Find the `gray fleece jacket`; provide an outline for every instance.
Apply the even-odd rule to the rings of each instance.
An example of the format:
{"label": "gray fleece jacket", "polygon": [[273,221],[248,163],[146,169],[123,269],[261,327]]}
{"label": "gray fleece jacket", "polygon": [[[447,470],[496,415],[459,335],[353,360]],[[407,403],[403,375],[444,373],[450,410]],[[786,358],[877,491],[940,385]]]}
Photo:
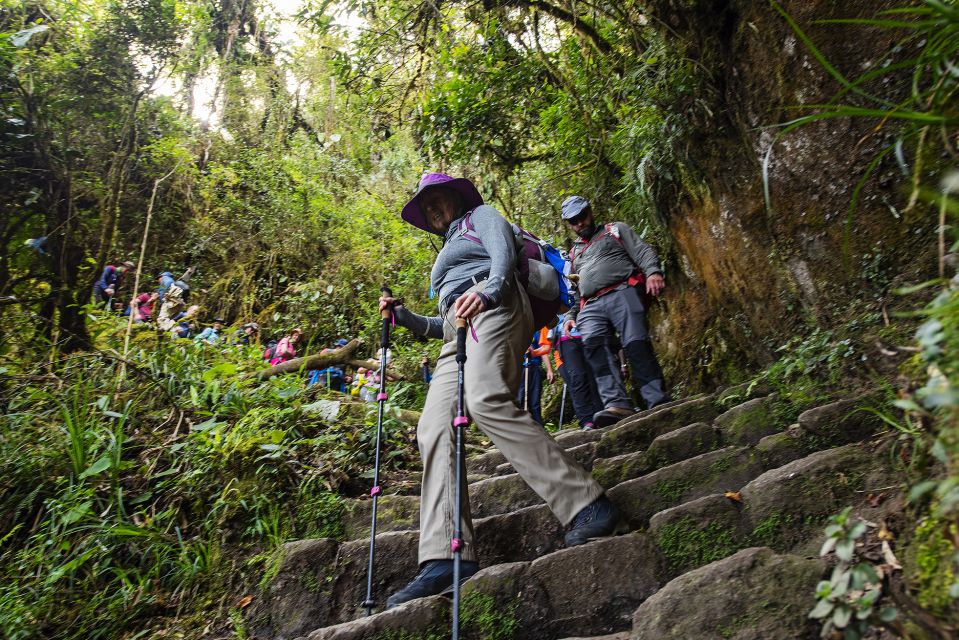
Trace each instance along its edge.
{"label": "gray fleece jacket", "polygon": [[570,316],[575,318],[579,309],[578,302],[580,297],[588,299],[601,289],[622,283],[621,287],[627,286],[625,282],[638,268],[645,276],[662,272],[658,256],[653,248],[642,240],[626,223],[614,222],[609,225],[613,233],[607,233],[607,225],[598,225],[596,231],[588,241],[578,237],[570,251],[573,272],[579,275],[577,302],[570,311]]}
{"label": "gray fleece jacket", "polygon": [[481,293],[486,303],[486,311],[494,309],[501,304],[505,283],[514,276],[516,265],[516,240],[511,226],[495,208],[487,205],[481,205],[472,211],[470,220],[474,229],[469,234],[481,239],[481,244],[463,237],[463,231],[460,227],[463,217],[454,220],[445,234],[444,245],[438,255],[431,272],[431,287],[438,295],[440,316],[428,317],[413,313],[403,306],[397,306],[394,310],[396,322],[418,334],[433,338],[443,338],[443,319],[450,303],[451,295],[472,279],[485,279],[486,283]]}

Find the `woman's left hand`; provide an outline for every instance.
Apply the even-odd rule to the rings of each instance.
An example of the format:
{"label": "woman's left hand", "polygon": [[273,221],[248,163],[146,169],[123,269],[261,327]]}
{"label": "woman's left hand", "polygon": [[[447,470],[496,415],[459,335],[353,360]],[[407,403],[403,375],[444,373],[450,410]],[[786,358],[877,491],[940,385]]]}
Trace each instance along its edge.
{"label": "woman's left hand", "polygon": [[481,296],[475,292],[469,292],[456,299],[454,306],[456,312],[456,316],[462,318],[469,320],[485,310],[485,304]]}

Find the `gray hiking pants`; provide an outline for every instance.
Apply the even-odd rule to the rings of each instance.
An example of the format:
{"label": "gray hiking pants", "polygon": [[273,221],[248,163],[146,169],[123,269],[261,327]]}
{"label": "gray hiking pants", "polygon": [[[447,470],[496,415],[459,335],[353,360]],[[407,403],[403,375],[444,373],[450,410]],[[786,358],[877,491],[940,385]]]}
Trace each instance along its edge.
{"label": "gray hiking pants", "polygon": [[[602,495],[603,489],[582,466],[577,463],[524,411],[515,404],[523,357],[533,332],[531,311],[526,293],[514,280],[504,288],[503,302],[499,308],[480,314],[472,320],[479,341],[467,336],[467,357],[464,374],[466,409],[473,422],[494,444],[531,488],[545,501],[560,522],[567,525],[580,510]],[[453,558],[450,546],[454,531],[455,434],[452,422],[456,409],[457,372],[454,319],[452,308],[445,318],[444,339],[417,431],[418,444],[423,463],[420,516],[419,562]],[[462,520],[465,560],[477,560],[467,492],[464,486]],[[485,281],[477,284],[471,290],[482,291]]]}
{"label": "gray hiking pants", "polygon": [[649,338],[644,307],[638,291],[633,287],[625,287],[589,301],[577,316],[577,327],[582,335],[588,363],[596,379],[596,384],[605,407],[633,408],[633,404],[626,392],[623,381],[617,369],[609,366],[606,350],[607,339],[613,331],[618,333],[640,393],[649,408],[668,400],[662,371],[653,351]]}

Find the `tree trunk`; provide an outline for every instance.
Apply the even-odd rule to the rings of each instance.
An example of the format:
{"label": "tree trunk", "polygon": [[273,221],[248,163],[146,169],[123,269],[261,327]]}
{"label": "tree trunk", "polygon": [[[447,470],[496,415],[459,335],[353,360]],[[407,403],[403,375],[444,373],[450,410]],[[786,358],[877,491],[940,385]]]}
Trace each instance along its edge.
{"label": "tree trunk", "polygon": [[298,371],[299,369],[307,370],[322,369],[334,364],[352,364],[359,361],[359,366],[369,366],[363,361],[353,360],[352,356],[354,351],[360,346],[360,341],[355,339],[342,348],[306,357],[296,358],[276,365],[255,374],[260,381],[276,375]]}

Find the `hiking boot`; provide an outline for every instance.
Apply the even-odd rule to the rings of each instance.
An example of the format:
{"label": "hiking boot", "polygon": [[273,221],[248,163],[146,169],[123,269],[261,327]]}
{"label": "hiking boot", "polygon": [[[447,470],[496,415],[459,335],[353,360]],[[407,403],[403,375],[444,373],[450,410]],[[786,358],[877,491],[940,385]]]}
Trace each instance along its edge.
{"label": "hiking boot", "polygon": [[602,495],[592,503],[584,508],[575,516],[565,537],[565,543],[567,547],[581,545],[593,538],[608,536],[614,533],[620,517],[619,511],[606,496]]}
{"label": "hiking boot", "polygon": [[593,415],[594,428],[603,428],[614,424],[627,417],[634,415],[636,412],[632,408],[614,407],[609,407]]}
{"label": "hiking boot", "polygon": [[595,427],[594,423],[591,421],[586,421],[580,428],[580,430],[585,431],[593,430]]}
{"label": "hiking boot", "polygon": [[[424,597],[451,592],[453,583],[453,560],[433,560],[425,562],[416,577],[403,588],[390,596],[387,601],[386,609],[391,609],[411,600]],[[461,584],[479,570],[478,562],[462,560],[461,565]]]}

